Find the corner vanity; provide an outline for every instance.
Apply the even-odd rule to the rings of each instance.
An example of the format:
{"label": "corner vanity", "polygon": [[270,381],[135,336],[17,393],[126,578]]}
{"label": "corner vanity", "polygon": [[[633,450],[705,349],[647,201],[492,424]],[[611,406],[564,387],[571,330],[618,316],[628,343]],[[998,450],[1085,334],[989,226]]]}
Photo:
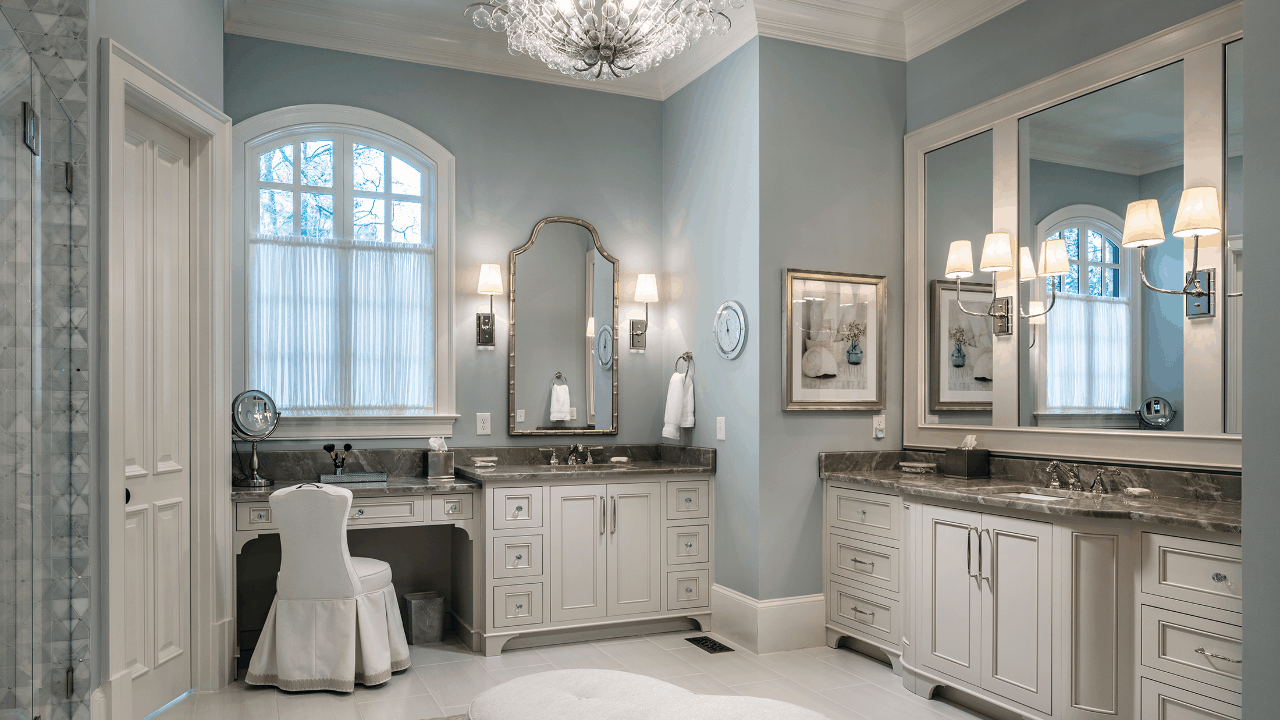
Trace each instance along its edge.
{"label": "corner vanity", "polygon": [[844,637],[874,646],[890,658],[906,687],[928,698],[939,685],[956,688],[1027,718],[1240,718],[1242,641],[1240,503],[1198,499],[1215,496],[1204,487],[1205,473],[1192,476],[1202,484],[1178,496],[1175,484],[1147,497],[1128,497],[1115,486],[1106,494],[1045,488],[1032,472],[975,480],[952,480],[936,474],[915,475],[858,462],[858,454],[823,454],[825,569],[828,645],[836,647]]}

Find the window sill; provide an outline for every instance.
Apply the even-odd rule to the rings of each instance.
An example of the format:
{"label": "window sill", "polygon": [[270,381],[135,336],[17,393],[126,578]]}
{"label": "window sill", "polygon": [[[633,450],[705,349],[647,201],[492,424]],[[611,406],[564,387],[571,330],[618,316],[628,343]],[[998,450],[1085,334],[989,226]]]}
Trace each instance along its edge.
{"label": "window sill", "polygon": [[401,416],[319,417],[293,417],[282,413],[277,431],[271,436],[271,440],[291,440],[342,439],[451,437],[454,422],[461,416],[452,414]]}
{"label": "window sill", "polygon": [[1066,428],[1111,429],[1140,429],[1140,424],[1135,412],[1086,412],[1078,413],[1038,412],[1034,414],[1036,427]]}

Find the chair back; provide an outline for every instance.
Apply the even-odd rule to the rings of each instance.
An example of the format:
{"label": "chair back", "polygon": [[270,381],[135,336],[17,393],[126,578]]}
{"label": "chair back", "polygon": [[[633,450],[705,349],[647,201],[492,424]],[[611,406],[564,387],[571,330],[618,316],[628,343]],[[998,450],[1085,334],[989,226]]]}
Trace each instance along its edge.
{"label": "chair back", "polygon": [[346,533],[346,524],[352,500],[351,491],[330,485],[301,484],[273,492],[269,501],[280,532],[282,556],[277,585],[278,598],[287,599],[336,599],[356,597],[359,593],[359,581],[350,559]]}

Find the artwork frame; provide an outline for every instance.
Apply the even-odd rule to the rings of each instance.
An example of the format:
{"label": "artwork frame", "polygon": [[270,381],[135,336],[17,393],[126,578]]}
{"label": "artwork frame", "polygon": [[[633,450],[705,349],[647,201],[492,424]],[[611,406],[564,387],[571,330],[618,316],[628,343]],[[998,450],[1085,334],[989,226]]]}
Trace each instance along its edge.
{"label": "artwork frame", "polygon": [[[930,285],[928,354],[929,362],[929,412],[976,410],[990,411],[993,407],[994,383],[988,378],[985,390],[957,386],[951,377],[956,371],[951,355],[955,350],[954,335],[957,329],[964,329],[967,334],[979,325],[985,326],[985,331],[976,332],[974,337],[961,339],[962,349],[977,348],[980,355],[984,347],[989,353],[993,342],[991,317],[976,317],[957,312],[953,305],[958,292],[955,281],[933,280]],[[986,283],[960,282],[959,287],[960,299],[970,308],[987,308],[992,300],[993,285]],[[947,387],[943,385],[944,372],[949,380]],[[970,361],[967,356],[963,359],[966,364]],[[974,385],[972,381],[960,385]]]}
{"label": "artwork frame", "polygon": [[784,272],[783,295],[783,352],[783,409],[788,411],[884,410],[886,393],[887,277],[878,275],[788,269]]}

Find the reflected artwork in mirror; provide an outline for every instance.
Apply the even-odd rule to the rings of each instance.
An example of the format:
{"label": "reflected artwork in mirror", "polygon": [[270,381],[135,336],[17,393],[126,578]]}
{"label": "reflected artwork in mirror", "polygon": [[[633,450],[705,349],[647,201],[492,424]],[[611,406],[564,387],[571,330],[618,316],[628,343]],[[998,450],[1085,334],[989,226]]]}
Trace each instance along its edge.
{"label": "reflected artwork in mirror", "polygon": [[1244,250],[1243,217],[1243,170],[1244,98],[1243,89],[1244,57],[1244,39],[1225,44],[1225,128],[1226,132],[1225,215],[1226,249],[1224,280],[1227,294],[1224,319],[1226,340],[1225,433],[1242,434],[1243,320],[1243,254]]}
{"label": "reflected artwork in mirror", "polygon": [[618,373],[615,342],[618,301],[618,262],[604,250],[594,226],[578,218],[550,217],[537,223],[527,244],[510,253],[509,435],[617,435]]}
{"label": "reflected artwork in mirror", "polygon": [[[1019,349],[1019,417],[1021,426],[1071,428],[1140,429],[1137,408],[1146,397],[1159,396],[1182,406],[1184,297],[1144,290],[1139,267],[1145,251],[1123,245],[1128,205],[1140,200],[1155,200],[1152,222],[1168,241],[1145,247],[1146,277],[1154,286],[1180,288],[1184,285],[1183,238],[1173,236],[1173,226],[1183,188],[1184,69],[1178,61],[1020,119],[1021,205],[1020,256],[1038,264],[1046,242],[1065,244],[1069,272],[1057,277],[1021,273],[1024,302],[1038,302],[1052,309],[1035,323],[1022,319]],[[1166,431],[1182,430],[1180,416],[1167,426]]]}
{"label": "reflected artwork in mirror", "polygon": [[[969,241],[973,247],[981,247],[986,236],[992,232],[993,174],[993,132],[985,131],[925,154],[925,258],[929,295],[929,389],[928,412],[943,424],[992,425],[992,319],[968,315],[960,311],[957,299],[972,310],[985,310],[992,300],[990,282],[965,282],[958,298],[955,279],[947,279],[948,251],[954,241]],[[991,276],[983,274],[982,280],[989,280]]]}

